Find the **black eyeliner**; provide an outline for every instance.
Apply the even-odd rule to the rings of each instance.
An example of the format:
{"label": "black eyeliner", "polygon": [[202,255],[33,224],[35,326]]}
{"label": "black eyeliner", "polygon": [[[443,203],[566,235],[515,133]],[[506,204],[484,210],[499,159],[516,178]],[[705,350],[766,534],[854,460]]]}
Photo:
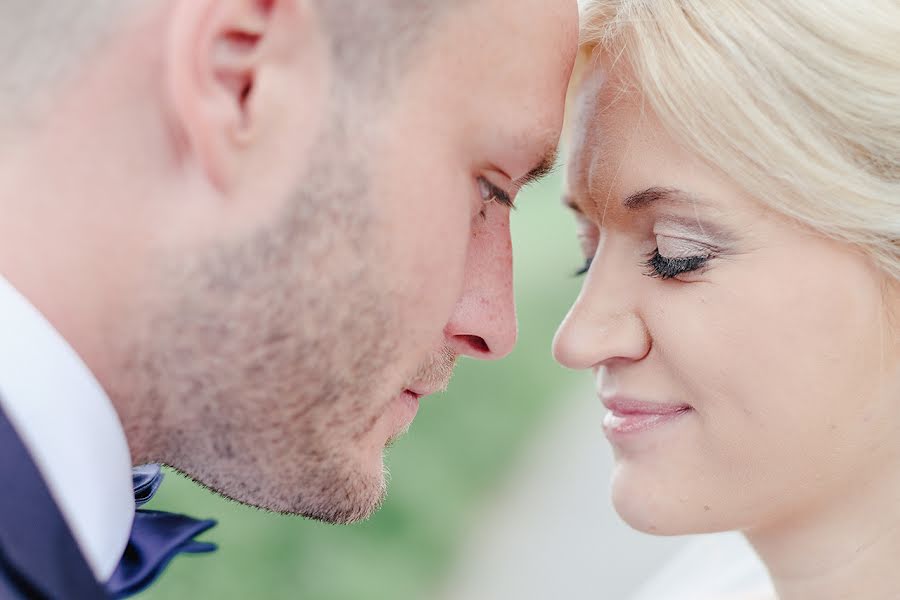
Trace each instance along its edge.
{"label": "black eyeliner", "polygon": [[649,270],[645,274],[648,276],[665,280],[674,278],[679,275],[695,271],[704,266],[712,257],[711,255],[679,258],[668,258],[660,255],[659,250],[655,249],[651,254],[648,260],[642,264]]}

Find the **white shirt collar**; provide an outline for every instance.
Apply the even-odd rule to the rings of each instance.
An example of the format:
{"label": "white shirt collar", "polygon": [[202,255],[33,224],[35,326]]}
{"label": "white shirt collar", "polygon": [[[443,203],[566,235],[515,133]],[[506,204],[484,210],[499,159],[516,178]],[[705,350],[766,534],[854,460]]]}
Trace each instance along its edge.
{"label": "white shirt collar", "polygon": [[86,560],[98,581],[107,582],[117,566],[128,542],[135,510],[131,479],[131,459],[123,429],[111,401],[85,364],[52,325],[4,278],[0,276],[0,404],[30,453]]}

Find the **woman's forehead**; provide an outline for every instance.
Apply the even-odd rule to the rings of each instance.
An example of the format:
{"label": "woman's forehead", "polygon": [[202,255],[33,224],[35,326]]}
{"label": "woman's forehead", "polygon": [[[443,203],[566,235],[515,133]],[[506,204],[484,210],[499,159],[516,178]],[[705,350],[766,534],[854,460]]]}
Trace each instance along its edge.
{"label": "woman's forehead", "polygon": [[620,162],[624,154],[636,139],[656,135],[656,128],[648,121],[643,100],[633,84],[622,81],[620,76],[599,61],[594,61],[585,69],[573,92],[573,100],[570,106],[571,114],[568,159],[567,186],[576,194],[588,194],[590,186],[597,183],[596,179],[604,179],[604,172]]}

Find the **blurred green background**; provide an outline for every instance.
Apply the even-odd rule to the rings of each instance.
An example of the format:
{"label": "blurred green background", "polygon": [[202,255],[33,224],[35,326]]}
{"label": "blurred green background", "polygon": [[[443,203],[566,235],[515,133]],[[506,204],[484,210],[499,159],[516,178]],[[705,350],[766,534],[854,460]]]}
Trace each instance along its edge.
{"label": "blurred green background", "polygon": [[567,372],[554,363],[549,350],[553,333],[578,291],[580,281],[572,275],[582,264],[572,218],[559,203],[561,179],[558,173],[522,194],[512,220],[520,330],[519,346],[509,358],[495,363],[462,360],[448,392],[426,399],[410,432],[389,451],[386,460],[392,474],[386,504],[368,523],[339,527],[265,513],[223,500],[172,472],[149,508],[187,513],[198,517],[218,519],[219,525],[205,537],[221,546],[215,555],[178,557],[155,586],[140,597],[144,600],[203,598],[223,599],[418,600],[431,597],[452,564],[485,501],[500,482],[522,448],[553,412],[561,409],[578,374]]}

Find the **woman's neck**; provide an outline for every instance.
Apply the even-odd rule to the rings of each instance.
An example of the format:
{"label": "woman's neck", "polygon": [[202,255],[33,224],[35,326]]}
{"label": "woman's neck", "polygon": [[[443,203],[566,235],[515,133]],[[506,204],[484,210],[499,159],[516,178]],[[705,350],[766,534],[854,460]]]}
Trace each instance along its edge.
{"label": "woman's neck", "polygon": [[775,585],[780,600],[836,600],[865,598],[869,600],[895,600],[900,592],[900,479],[888,470],[884,479],[855,489],[847,489],[844,494],[830,504],[783,521],[779,525],[744,533],[767,567]]}

